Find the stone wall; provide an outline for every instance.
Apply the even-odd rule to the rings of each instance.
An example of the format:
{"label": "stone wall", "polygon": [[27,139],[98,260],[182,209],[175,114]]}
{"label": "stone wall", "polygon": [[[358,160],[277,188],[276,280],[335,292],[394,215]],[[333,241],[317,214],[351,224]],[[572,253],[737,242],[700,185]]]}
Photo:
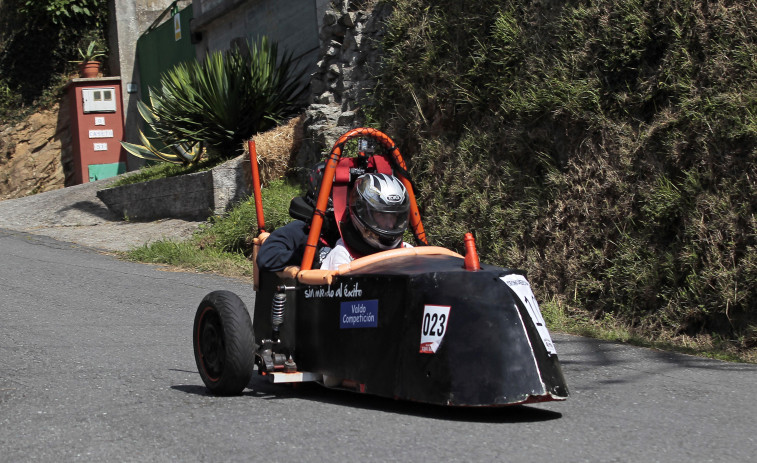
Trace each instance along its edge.
{"label": "stone wall", "polygon": [[310,103],[306,111],[305,130],[305,140],[297,158],[297,165],[310,166],[324,157],[339,137],[351,129],[364,125],[365,119],[361,109],[363,104],[370,100],[370,92],[374,86],[380,60],[380,45],[384,32],[383,23],[392,10],[387,2],[376,5],[376,1],[358,1],[340,0],[334,2],[324,15],[320,36],[321,48],[317,71],[312,75]]}
{"label": "stone wall", "polygon": [[242,155],[207,171],[171,177],[99,190],[97,196],[116,216],[139,221],[146,221],[165,218],[178,218],[190,220],[202,220],[213,215],[222,215],[239,202],[250,196],[251,175],[249,158]]}

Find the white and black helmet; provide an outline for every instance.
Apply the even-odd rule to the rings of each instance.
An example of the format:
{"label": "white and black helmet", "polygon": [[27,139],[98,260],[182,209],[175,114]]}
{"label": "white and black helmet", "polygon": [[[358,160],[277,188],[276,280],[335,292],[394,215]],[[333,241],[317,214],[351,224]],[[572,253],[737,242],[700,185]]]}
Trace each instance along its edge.
{"label": "white and black helmet", "polygon": [[409,209],[410,205],[406,188],[398,178],[391,175],[370,173],[358,177],[350,194],[349,203],[349,211],[352,223],[361,234],[364,240],[373,247],[383,250],[397,248],[408,225]]}

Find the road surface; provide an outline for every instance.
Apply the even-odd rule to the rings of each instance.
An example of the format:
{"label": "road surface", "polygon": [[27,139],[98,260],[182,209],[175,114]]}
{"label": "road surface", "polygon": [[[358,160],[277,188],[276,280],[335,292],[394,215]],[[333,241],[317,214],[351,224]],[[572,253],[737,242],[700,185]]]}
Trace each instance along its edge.
{"label": "road surface", "polygon": [[93,249],[0,228],[0,461],[329,461],[684,462],[752,462],[757,449],[755,434],[757,366],[722,362],[552,333],[572,396],[567,401],[499,409],[449,409],[327,390],[316,385],[272,386],[255,376],[241,397],[219,398],[208,395],[195,368],[191,337],[194,310],[206,292],[224,288],[238,293],[250,309],[255,298],[249,282],[209,275],[168,271],[160,267],[122,261]]}

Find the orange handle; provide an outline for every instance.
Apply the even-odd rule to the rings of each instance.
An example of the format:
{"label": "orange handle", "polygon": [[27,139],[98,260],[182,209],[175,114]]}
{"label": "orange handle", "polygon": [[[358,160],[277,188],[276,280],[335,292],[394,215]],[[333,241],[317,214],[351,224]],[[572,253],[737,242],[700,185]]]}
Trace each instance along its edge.
{"label": "orange handle", "polygon": [[476,271],[481,269],[479,258],[476,250],[474,236],[470,233],[466,233],[464,239],[465,246],[464,269],[472,271]]}
{"label": "orange handle", "polygon": [[262,201],[260,180],[256,149],[254,140],[250,139],[248,143],[250,158],[252,177],[252,184],[255,204],[258,229],[258,234],[265,232],[264,227],[264,215]]}

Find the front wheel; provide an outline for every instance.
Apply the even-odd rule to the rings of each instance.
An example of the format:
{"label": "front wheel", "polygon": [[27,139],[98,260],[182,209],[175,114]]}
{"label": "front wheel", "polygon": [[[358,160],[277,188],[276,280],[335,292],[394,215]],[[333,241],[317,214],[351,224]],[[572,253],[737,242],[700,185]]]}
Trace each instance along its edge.
{"label": "front wheel", "polygon": [[254,364],[254,336],[251,320],[246,307],[237,295],[229,291],[214,291],[205,296],[198,308],[195,316],[193,334],[194,355],[201,378],[210,392],[216,395],[239,395],[248,384],[253,372]]}

